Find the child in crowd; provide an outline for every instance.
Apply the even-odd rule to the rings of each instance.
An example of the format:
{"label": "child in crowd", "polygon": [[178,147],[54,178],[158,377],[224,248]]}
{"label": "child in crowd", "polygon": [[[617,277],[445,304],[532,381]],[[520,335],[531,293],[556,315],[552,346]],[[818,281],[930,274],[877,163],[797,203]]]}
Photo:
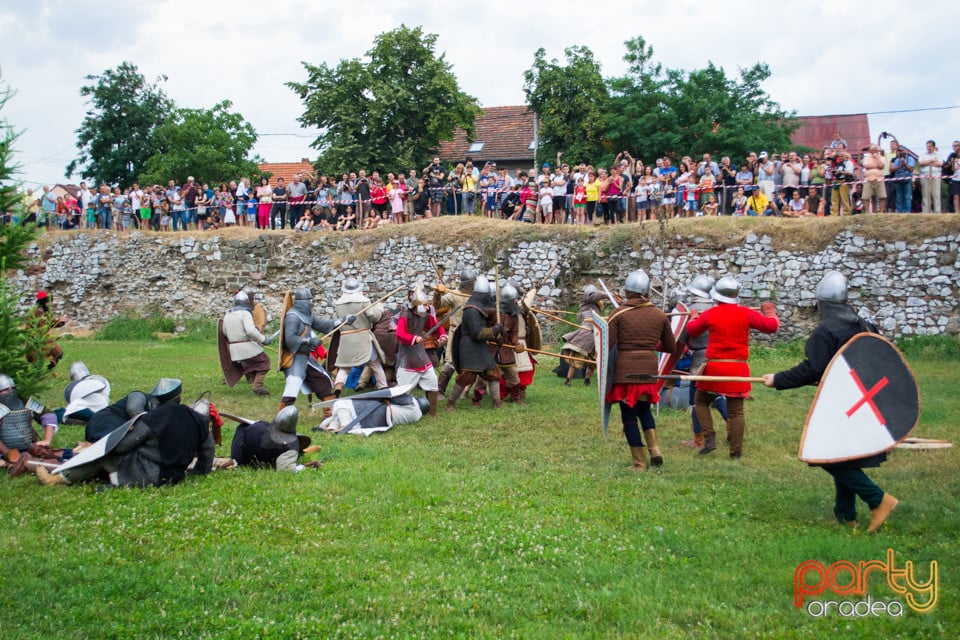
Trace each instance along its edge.
{"label": "child in crowd", "polygon": [[534,179],[530,179],[520,192],[520,196],[522,203],[520,208],[521,212],[519,220],[523,222],[532,223],[536,223],[537,210],[539,199],[537,186]]}
{"label": "child in crowd", "polygon": [[161,210],[160,227],[161,231],[170,231],[171,227],[172,218],[171,218],[169,202],[165,199],[162,199],[160,206]]}
{"label": "child in crowd", "polygon": [[574,189],[573,206],[575,215],[573,224],[582,225],[586,223],[586,190],[583,178],[578,176]]}
{"label": "child in crowd", "polygon": [[796,188],[783,211],[783,216],[794,218],[802,217],[808,214],[806,210],[806,201],[801,197],[800,190]]}
{"label": "child in crowd", "polygon": [[391,209],[392,218],[394,223],[399,224],[403,223],[403,215],[405,206],[406,194],[405,189],[401,187],[399,180],[393,180],[392,187],[389,192],[388,197]]}
{"label": "child in crowd", "polygon": [[335,230],[340,231],[344,231],[354,227],[356,216],[354,212],[353,207],[348,205],[344,209],[338,216],[337,222]]}
{"label": "child in crowd", "polygon": [[310,231],[313,226],[313,222],[314,218],[312,212],[307,208],[304,213],[300,218],[296,224],[294,228],[295,230],[306,231]]}
{"label": "child in crowd", "polygon": [[548,185],[540,190],[539,199],[539,219],[541,223],[548,224],[553,224],[553,194]]}
{"label": "child in crowd", "polygon": [[746,215],[747,198],[742,187],[738,187],[733,200],[733,216],[742,216]]}
{"label": "child in crowd", "polygon": [[704,172],[699,181],[700,202],[702,207],[708,200],[708,197],[714,194],[716,183],[716,179],[709,164],[704,168]]}
{"label": "child in crowd", "polygon": [[694,182],[689,182],[684,185],[684,194],[683,217],[689,217],[697,214],[697,189]]}
{"label": "child in crowd", "polygon": [[645,176],[640,176],[637,182],[637,185],[634,190],[638,220],[643,221],[649,218],[650,204],[649,193],[650,195],[650,186]]}
{"label": "child in crowd", "polygon": [[703,205],[702,210],[698,215],[701,216],[718,216],[718,204],[713,193],[711,193],[707,195],[706,200]]}

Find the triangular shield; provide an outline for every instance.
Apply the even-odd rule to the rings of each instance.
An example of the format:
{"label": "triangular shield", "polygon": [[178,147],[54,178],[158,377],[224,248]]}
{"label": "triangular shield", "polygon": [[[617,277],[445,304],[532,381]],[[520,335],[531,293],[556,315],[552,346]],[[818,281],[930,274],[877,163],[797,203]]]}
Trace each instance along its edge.
{"label": "triangular shield", "polygon": [[416,386],[416,382],[411,384],[386,388],[367,392],[355,394],[341,398],[327,400],[312,404],[313,408],[328,407],[333,405],[333,403],[340,399],[358,400],[371,399],[390,399],[410,392]]}
{"label": "triangular shield", "polygon": [[888,451],[911,433],[919,418],[919,392],[915,377],[899,351],[890,341],[876,334],[862,333],[850,339],[834,356],[823,375],[805,424],[798,457],[804,462],[822,464],[858,459]]}
{"label": "triangular shield", "polygon": [[599,403],[602,431],[605,438],[607,434],[611,406],[606,401],[606,395],[612,383],[612,368],[615,362],[616,354],[616,345],[611,346],[609,339],[609,327],[605,318],[595,311],[591,311],[591,319],[593,323],[593,327],[596,355],[596,377],[598,384]]}
{"label": "triangular shield", "polygon": [[144,413],[139,413],[114,430],[78,452],[63,464],[54,469],[52,473],[61,473],[65,470],[87,464],[103,458],[117,446],[133,425]]}

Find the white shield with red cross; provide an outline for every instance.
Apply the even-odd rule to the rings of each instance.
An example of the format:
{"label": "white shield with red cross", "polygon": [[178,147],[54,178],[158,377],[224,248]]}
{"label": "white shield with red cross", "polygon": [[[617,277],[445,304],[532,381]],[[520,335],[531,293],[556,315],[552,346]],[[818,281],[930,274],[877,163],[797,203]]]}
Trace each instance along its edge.
{"label": "white shield with red cross", "polygon": [[907,437],[916,425],[919,415],[919,394],[915,377],[899,351],[891,342],[876,334],[864,333],[856,335],[838,351],[824,373],[806,422],[798,456],[804,462],[820,464],[847,461],[885,452]]}

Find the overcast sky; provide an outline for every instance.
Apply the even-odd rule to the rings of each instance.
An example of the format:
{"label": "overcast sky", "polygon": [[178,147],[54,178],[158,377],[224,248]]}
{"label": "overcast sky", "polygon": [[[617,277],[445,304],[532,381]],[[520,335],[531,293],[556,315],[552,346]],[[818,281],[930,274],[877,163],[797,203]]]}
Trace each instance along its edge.
{"label": "overcast sky", "polygon": [[165,89],[180,107],[207,108],[227,97],[262,137],[254,150],[271,163],[316,157],[309,144],[314,137],[297,123],[303,104],[283,83],[306,79],[301,62],[337,64],[341,58],[361,57],[378,34],[404,24],[438,34],[437,49],[452,66],[463,90],[487,106],[523,104],[522,75],[539,46],[562,61],[564,47],[580,44],[592,50],[606,78],[623,73],[623,41],[642,34],[664,67],[692,70],[713,62],[732,74],[759,61],[769,64],[772,75],[763,88],[784,108],[803,116],[868,112],[872,138],[886,129],[916,151],[931,137],[945,153],[960,134],[960,109],[917,110],[960,105],[957,40],[951,29],[960,24],[960,2],[886,0],[789,3],[730,0],[714,3],[692,0],[613,2],[437,2],[433,0],[377,2],[199,0],[3,0],[0,11],[0,75],[16,93],[0,114],[22,134],[17,145],[21,176],[28,186],[66,181],[63,168],[76,156],[76,133],[87,109],[79,93],[85,75],[102,73],[126,60],[134,63],[149,80],[166,74]]}

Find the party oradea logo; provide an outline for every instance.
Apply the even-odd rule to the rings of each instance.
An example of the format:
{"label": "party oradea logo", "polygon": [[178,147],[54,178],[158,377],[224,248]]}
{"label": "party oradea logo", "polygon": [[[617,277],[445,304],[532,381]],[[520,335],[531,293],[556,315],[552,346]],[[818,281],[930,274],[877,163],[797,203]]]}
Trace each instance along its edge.
{"label": "party oradea logo", "polygon": [[[888,547],[885,560],[861,560],[856,563],[848,560],[839,560],[827,565],[815,560],[807,560],[798,565],[794,573],[794,605],[813,617],[837,616],[851,618],[881,617],[885,616],[898,617],[903,616],[906,608],[918,613],[930,613],[936,605],[939,595],[938,586],[939,570],[937,561],[930,561],[926,577],[918,576],[913,561],[907,560],[898,567],[895,551]],[[889,599],[876,599],[868,592],[881,590],[884,583],[897,597]]]}

